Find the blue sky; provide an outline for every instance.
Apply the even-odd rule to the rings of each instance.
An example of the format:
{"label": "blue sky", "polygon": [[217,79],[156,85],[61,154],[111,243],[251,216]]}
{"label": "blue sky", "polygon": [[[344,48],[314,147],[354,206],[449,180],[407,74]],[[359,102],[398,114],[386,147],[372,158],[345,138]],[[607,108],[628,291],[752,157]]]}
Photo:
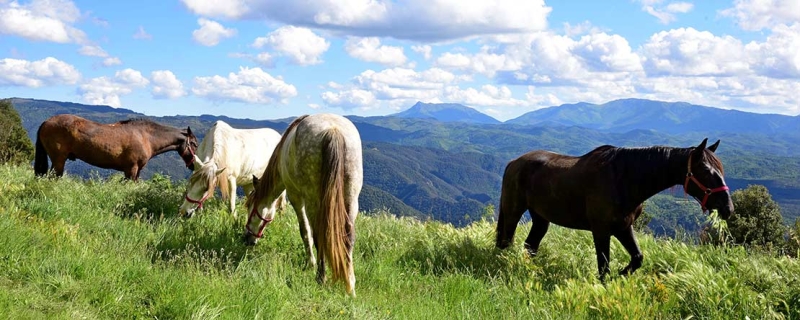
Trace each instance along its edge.
{"label": "blue sky", "polygon": [[0,97],[23,97],[111,105],[154,115],[190,115],[209,114],[260,119],[273,119],[320,112],[365,115],[385,115],[406,109],[417,101],[464,103],[503,121],[543,107],[583,101],[597,103],[632,97],[692,103],[762,113],[800,114],[800,27],[800,0],[679,1],[657,0],[580,1],[504,0],[489,1],[439,0],[227,0],[126,1],[0,0]]}

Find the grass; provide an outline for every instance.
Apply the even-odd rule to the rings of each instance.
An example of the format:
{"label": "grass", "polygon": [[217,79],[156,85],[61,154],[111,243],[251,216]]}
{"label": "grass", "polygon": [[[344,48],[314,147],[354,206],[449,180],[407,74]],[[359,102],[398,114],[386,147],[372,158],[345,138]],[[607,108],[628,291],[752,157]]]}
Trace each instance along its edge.
{"label": "grass", "polygon": [[[748,252],[739,247],[698,246],[639,234],[638,238],[645,255],[644,266],[631,277],[613,277],[603,285],[597,279],[593,246],[589,233],[553,227],[545,238],[539,256],[528,259],[521,245],[530,225],[521,225],[513,249],[498,251],[493,248],[494,223],[480,222],[459,230],[443,223],[417,221],[383,214],[362,214],[358,219],[355,257],[357,298],[348,298],[341,283],[317,285],[314,270],[304,267],[305,257],[292,209],[279,214],[256,247],[245,247],[240,240],[246,215],[240,204],[240,217],[235,222],[219,199],[209,201],[204,210],[190,220],[177,217],[183,189],[162,177],[138,183],[123,181],[118,177],[84,181],[66,177],[59,180],[35,179],[31,169],[0,165],[0,317],[18,319],[104,319],[125,318],[200,319],[278,318],[285,319],[353,318],[360,319],[588,319],[767,318],[800,319],[800,262],[768,252]],[[612,269],[621,269],[629,258],[619,243],[612,241]]]}

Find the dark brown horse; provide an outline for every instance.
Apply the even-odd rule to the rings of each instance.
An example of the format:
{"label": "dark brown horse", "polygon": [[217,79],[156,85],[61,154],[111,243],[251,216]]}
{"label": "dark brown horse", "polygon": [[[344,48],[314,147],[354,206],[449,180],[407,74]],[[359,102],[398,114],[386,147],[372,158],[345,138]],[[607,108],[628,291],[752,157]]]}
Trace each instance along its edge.
{"label": "dark brown horse", "polygon": [[188,168],[193,170],[194,155],[197,147],[197,139],[188,127],[184,130],[164,125],[145,119],[131,119],[109,124],[101,124],[75,115],[61,114],[49,118],[40,125],[37,134],[34,168],[37,177],[48,173],[48,155],[52,164],[51,168],[58,177],[63,176],[65,161],[79,159],[89,164],[102,168],[123,171],[126,178],[137,181],[140,173],[149,160],[156,155],[174,150],[178,152]]}
{"label": "dark brown horse", "polygon": [[631,261],[619,274],[630,274],[641,266],[643,257],[634,236],[632,225],[642,211],[642,202],[659,192],[675,185],[683,185],[685,192],[697,199],[703,210],[716,209],[720,217],[727,220],[734,211],[729,192],[724,180],[722,163],[715,154],[719,141],[706,148],[707,138],[698,147],[680,148],[659,146],[640,148],[620,148],[606,145],[597,148],[580,157],[573,157],[540,150],[529,152],[510,162],[505,169],[502,185],[498,224],[496,232],[496,246],[502,249],[511,245],[519,220],[527,209],[532,218],[532,229],[524,243],[529,255],[536,255],[542,239],[551,223],[569,228],[592,231],[601,281],[608,272],[610,237],[615,236],[631,256]]}

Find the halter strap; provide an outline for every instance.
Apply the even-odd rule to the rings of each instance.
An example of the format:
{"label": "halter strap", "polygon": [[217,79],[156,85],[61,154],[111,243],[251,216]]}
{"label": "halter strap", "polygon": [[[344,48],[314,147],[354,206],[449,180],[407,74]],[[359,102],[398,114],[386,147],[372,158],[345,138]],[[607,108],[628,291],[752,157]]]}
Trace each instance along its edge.
{"label": "halter strap", "polygon": [[693,196],[701,205],[701,207],[704,212],[708,210],[706,206],[707,201],[710,195],[717,192],[720,192],[729,190],[729,187],[724,184],[724,182],[722,186],[711,189],[706,187],[692,174],[691,169],[691,163],[692,155],[690,153],[687,168],[687,172],[684,184],[684,192],[686,196],[688,193],[688,185],[690,180],[694,182],[700,189],[705,191],[702,201],[697,198]]}
{"label": "halter strap", "polygon": [[[254,205],[253,209],[251,211],[248,216],[246,224],[246,230],[249,235],[252,235],[257,238],[261,238],[263,235],[263,231],[268,224],[274,220],[271,218],[265,218],[258,214],[257,210],[257,206]],[[253,216],[255,216],[262,221],[259,223],[258,232],[253,232],[250,228],[250,224]]]}
{"label": "halter strap", "polygon": [[188,191],[187,194],[185,196],[185,200],[191,203],[198,204],[198,209],[202,209],[203,205],[204,202],[210,197],[211,193],[207,191],[206,191],[201,199],[197,200],[195,200],[191,199],[188,195]]}
{"label": "halter strap", "polygon": [[188,146],[187,148],[192,156],[191,158],[192,159],[188,161],[184,160],[186,167],[188,167],[195,162],[195,155],[196,155],[194,151],[192,150],[191,146]]}

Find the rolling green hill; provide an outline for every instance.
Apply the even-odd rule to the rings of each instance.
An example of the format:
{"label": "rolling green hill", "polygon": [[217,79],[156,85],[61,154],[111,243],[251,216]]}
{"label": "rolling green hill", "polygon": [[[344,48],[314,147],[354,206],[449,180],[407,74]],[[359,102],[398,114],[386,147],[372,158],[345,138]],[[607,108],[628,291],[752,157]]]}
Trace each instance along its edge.
{"label": "rolling green hill", "polygon": [[[770,252],[728,246],[694,245],[644,234],[636,235],[645,258],[641,269],[629,277],[612,276],[602,285],[598,280],[591,233],[551,226],[537,257],[529,258],[522,247],[527,232],[516,232],[515,246],[503,251],[494,250],[494,222],[481,221],[460,229],[435,221],[426,222],[384,214],[361,214],[356,221],[356,241],[353,255],[357,298],[346,297],[342,283],[316,284],[314,268],[304,268],[306,260],[292,207],[277,215],[256,247],[245,247],[241,237],[246,217],[240,214],[235,221],[221,201],[211,200],[202,212],[189,220],[175,216],[184,187],[161,177],[134,183],[122,181],[119,174],[106,181],[77,179],[71,175],[59,180],[35,179],[30,168],[0,165],[0,318],[9,319],[389,319],[797,319],[800,315],[800,260]],[[611,269],[623,269],[629,258],[620,243],[611,241]],[[519,229],[528,230],[531,224],[522,224]]]}

